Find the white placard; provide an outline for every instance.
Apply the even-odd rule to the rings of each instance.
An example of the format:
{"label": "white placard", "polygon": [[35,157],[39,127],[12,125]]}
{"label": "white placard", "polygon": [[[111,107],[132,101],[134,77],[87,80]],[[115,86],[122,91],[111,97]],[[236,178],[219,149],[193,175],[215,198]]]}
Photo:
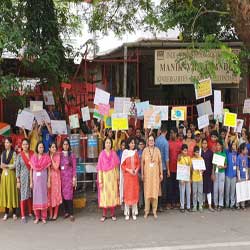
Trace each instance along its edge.
{"label": "white placard", "polygon": [[124,108],[126,108],[125,105],[129,103],[130,103],[130,98],[124,97],[115,97],[114,100],[114,109],[115,113],[128,113],[129,111],[130,105],[128,108],[128,112],[124,112]]}
{"label": "white placard", "polygon": [[244,181],[236,183],[236,197],[237,203],[245,201],[250,200],[250,181]]}
{"label": "white placard", "polygon": [[159,111],[161,116],[161,121],[166,121],[168,120],[169,108],[168,106],[159,106],[154,105],[150,106],[156,111]]}
{"label": "white placard", "polygon": [[137,115],[137,117],[143,117],[144,115],[144,111],[148,110],[149,109],[150,109],[149,101],[146,101],[142,102],[136,103]]}
{"label": "white placard", "polygon": [[30,101],[30,108],[31,112],[39,111],[43,110],[43,101]]}
{"label": "white placard", "polygon": [[194,171],[195,170],[206,170],[206,168],[205,163],[203,159],[199,159],[195,160],[197,159],[192,159],[192,163]]}
{"label": "white placard", "polygon": [[214,155],[213,153],[213,158],[212,163],[215,165],[220,166],[224,166],[225,162],[225,157],[221,155],[219,155],[215,153]]}
{"label": "white placard", "polygon": [[200,117],[204,115],[211,115],[213,114],[212,109],[211,102],[209,101],[207,101],[203,103],[197,105],[197,110],[199,118]]}
{"label": "white placard", "polygon": [[185,165],[177,164],[177,174],[176,178],[177,180],[186,181],[190,181],[190,166]]}
{"label": "white placard", "polygon": [[197,120],[198,122],[198,128],[201,129],[202,129],[209,126],[209,117],[208,115],[204,115],[200,117],[199,116]]}
{"label": "white placard", "polygon": [[214,90],[214,118],[216,119],[222,114],[223,110],[223,106],[220,105],[222,105],[221,100],[221,91],[219,90]]}
{"label": "white placard", "polygon": [[241,133],[244,122],[245,121],[241,119],[237,119],[237,126],[234,130],[234,132],[239,133]]}
{"label": "white placard", "polygon": [[17,117],[16,124],[17,127],[21,128],[25,127],[24,128],[31,131],[32,129],[32,127],[34,119],[34,114],[30,112],[24,110],[19,112]]}
{"label": "white placard", "polygon": [[83,121],[87,121],[90,120],[90,111],[88,106],[86,107],[81,108],[82,115],[82,119]]}
{"label": "white placard", "polygon": [[49,122],[51,121],[49,116],[46,110],[43,109],[43,110],[32,112],[33,113],[38,124],[40,125],[44,122],[43,121],[47,123],[51,123]]}
{"label": "white placard", "polygon": [[53,92],[51,91],[43,91],[43,93],[44,101],[45,105],[53,105],[54,107],[55,103],[54,96],[53,97]]}
{"label": "white placard", "polygon": [[73,114],[75,115],[70,115],[69,117],[70,129],[75,129],[80,127],[78,114]]}
{"label": "white placard", "polygon": [[246,113],[250,113],[250,99],[245,99],[244,104],[243,111],[244,115]]}
{"label": "white placard", "polygon": [[105,104],[109,104],[110,95],[111,94],[101,89],[97,88],[96,88],[94,100],[94,104],[98,105],[100,103]]}
{"label": "white placard", "polygon": [[130,113],[133,103],[129,100],[130,101],[126,100],[123,102],[123,113],[125,114],[129,114],[130,116]]}
{"label": "white placard", "polygon": [[67,130],[66,121],[64,120],[51,120],[51,126],[53,135],[54,134],[65,135],[67,134]]}

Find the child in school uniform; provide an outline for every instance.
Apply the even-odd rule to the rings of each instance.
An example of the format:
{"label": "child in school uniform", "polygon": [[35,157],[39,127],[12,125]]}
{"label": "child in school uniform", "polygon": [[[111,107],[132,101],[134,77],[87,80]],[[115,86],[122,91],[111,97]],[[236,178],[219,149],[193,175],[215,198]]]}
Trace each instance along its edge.
{"label": "child in school uniform", "polygon": [[[191,211],[190,206],[190,201],[191,189],[190,180],[188,181],[179,180],[180,199],[180,210],[182,213],[185,212],[185,193],[186,195],[186,207],[189,212]],[[178,166],[178,165],[182,165],[189,166],[191,172],[191,168],[192,164],[190,156],[188,156],[188,146],[185,144],[183,144],[181,150],[182,150],[180,155],[178,157],[177,168]]]}
{"label": "child in school uniform", "polygon": [[[240,154],[238,155],[236,163],[237,167],[237,173],[238,181],[244,181],[248,180],[248,151],[245,143],[242,143],[239,148],[239,150]],[[245,202],[240,202],[240,204],[237,204],[237,208],[240,209],[240,206],[244,211],[245,209]]]}
{"label": "child in school uniform", "polygon": [[205,167],[205,163],[204,160],[200,155],[200,148],[197,146],[195,146],[194,149],[194,156],[192,159],[192,183],[193,201],[193,207],[192,212],[196,212],[197,210],[197,200],[199,204],[199,211],[202,212],[203,212],[203,170],[200,170],[194,169],[194,164],[195,160],[203,161]]}

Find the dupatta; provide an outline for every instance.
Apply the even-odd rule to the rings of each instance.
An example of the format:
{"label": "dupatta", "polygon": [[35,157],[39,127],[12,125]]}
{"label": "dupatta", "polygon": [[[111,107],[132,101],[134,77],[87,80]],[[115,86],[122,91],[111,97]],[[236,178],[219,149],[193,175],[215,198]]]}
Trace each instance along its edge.
{"label": "dupatta", "polygon": [[31,164],[31,168],[36,171],[39,172],[40,172],[47,168],[51,165],[51,159],[48,155],[44,153],[41,157],[40,159],[39,159],[37,154],[34,154],[31,158],[30,162]]}
{"label": "dupatta", "polygon": [[9,152],[8,157],[7,156],[7,151],[5,150],[2,155],[2,163],[7,165],[10,164],[12,158],[14,153],[14,150],[11,149]]}
{"label": "dupatta", "polygon": [[119,159],[115,151],[111,150],[110,153],[109,157],[104,149],[99,156],[97,167],[97,171],[105,171],[103,172],[109,171],[113,169],[119,165]]}
{"label": "dupatta", "polygon": [[30,162],[31,158],[33,155],[33,151],[29,151],[29,160],[26,155],[22,150],[20,154],[25,164],[25,165],[30,172],[31,167]]}

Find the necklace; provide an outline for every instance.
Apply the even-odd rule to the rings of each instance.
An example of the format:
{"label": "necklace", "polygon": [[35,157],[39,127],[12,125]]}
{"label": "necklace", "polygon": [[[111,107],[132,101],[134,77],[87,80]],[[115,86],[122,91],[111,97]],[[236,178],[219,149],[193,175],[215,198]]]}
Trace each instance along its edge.
{"label": "necklace", "polygon": [[148,148],[150,156],[151,162],[153,162],[154,150],[154,146],[153,148],[153,153],[151,154],[150,148]]}

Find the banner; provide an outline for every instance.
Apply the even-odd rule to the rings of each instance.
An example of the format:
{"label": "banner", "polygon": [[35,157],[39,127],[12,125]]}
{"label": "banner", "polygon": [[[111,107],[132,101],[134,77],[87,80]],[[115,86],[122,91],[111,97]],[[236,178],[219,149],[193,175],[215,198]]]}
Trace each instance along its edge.
{"label": "banner", "polygon": [[172,107],[171,112],[171,120],[176,121],[182,121],[186,120],[187,114],[187,107],[183,106],[181,107]]}
{"label": "banner", "polygon": [[212,86],[211,79],[209,78],[207,79],[206,79],[199,81],[199,84],[196,84],[195,87],[195,91],[196,99],[199,99],[204,98],[208,96],[211,96],[212,94]]}
{"label": "banner", "polygon": [[227,111],[224,115],[224,126],[232,127],[236,127],[237,125],[237,114],[228,112]]}
{"label": "banner", "polygon": [[146,128],[150,128],[159,129],[161,126],[161,119],[160,112],[156,110],[151,109],[144,112],[144,126],[145,130]]}
{"label": "banner", "polygon": [[117,130],[128,130],[128,116],[129,115],[125,114],[120,113],[120,114],[115,113],[113,114],[112,115],[112,130],[116,131]]}

